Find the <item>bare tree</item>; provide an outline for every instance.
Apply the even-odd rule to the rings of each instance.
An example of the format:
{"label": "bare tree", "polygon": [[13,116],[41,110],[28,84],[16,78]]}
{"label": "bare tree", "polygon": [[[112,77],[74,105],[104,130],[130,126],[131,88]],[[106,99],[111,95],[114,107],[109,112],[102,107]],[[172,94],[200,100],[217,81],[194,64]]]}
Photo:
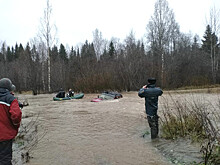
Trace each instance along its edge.
{"label": "bare tree", "polygon": [[[121,48],[122,50],[124,46],[123,46],[121,42],[120,44],[120,39],[115,37],[112,37],[110,41],[112,42],[115,49],[115,54],[116,58],[118,58],[118,54],[121,52],[119,52]],[[106,43],[107,45],[107,40]],[[108,45],[109,47],[109,44]]]}
{"label": "bare tree", "polygon": [[[46,47],[47,57],[48,68],[47,66],[48,72],[48,90],[50,93],[51,89],[51,71],[50,54],[50,49],[55,41],[57,40],[56,35],[57,37],[57,29],[55,25],[56,24],[51,24],[52,5],[51,7],[49,0],[47,0],[47,5],[44,11],[44,16],[41,20],[41,25],[39,37],[40,37],[41,42],[45,43]],[[44,80],[43,81],[44,83]]]}
{"label": "bare tree", "polygon": [[150,44],[151,46],[151,50],[155,60],[154,59],[155,65],[154,72],[157,73],[155,74],[160,73],[160,75],[156,75],[156,77],[161,78],[161,85],[163,85],[164,61],[164,55],[168,53],[169,53],[170,50],[174,49],[175,42],[175,38],[179,32],[179,25],[176,23],[173,11],[169,8],[167,0],[157,0],[155,4],[155,7],[154,14],[151,18],[146,28],[147,30],[147,40]]}
{"label": "bare tree", "polygon": [[[220,61],[219,52],[215,50],[218,49],[219,43],[214,40],[214,42],[212,38],[211,41],[211,53],[210,51],[211,66],[212,72],[213,82],[216,83],[217,71],[218,73],[219,65],[219,59]],[[207,24],[210,25],[211,30],[214,36],[216,36],[218,36],[218,35],[220,31],[220,10],[218,10],[214,7],[210,9],[209,18],[209,20]],[[218,41],[217,37],[216,38],[217,41]]]}
{"label": "bare tree", "polygon": [[220,30],[220,17],[219,19],[220,14],[220,10],[217,10],[215,7],[214,5],[214,7],[210,9],[209,18],[209,23],[208,23],[210,26],[212,30],[212,32],[213,32],[217,35],[219,34]]}
{"label": "bare tree", "polygon": [[102,33],[98,31],[100,30],[96,29],[95,30],[93,33],[93,42],[96,55],[97,60],[99,61],[100,59],[100,57],[104,50],[104,39],[102,37]]}

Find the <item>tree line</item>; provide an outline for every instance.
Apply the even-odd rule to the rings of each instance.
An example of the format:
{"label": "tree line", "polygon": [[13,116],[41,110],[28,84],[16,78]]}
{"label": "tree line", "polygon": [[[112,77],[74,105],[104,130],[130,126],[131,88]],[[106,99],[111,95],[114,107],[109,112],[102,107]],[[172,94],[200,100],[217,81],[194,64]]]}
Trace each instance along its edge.
{"label": "tree line", "polygon": [[[118,38],[113,38],[109,41],[102,38],[102,34],[97,28],[93,34],[93,40],[91,43],[87,41],[79,47],[72,47],[69,49],[62,44],[58,45],[49,44],[49,38],[46,38],[46,43],[42,40],[28,42],[24,47],[21,43],[11,47],[7,46],[5,42],[1,44],[0,57],[0,77],[7,77],[11,79],[16,86],[17,91],[33,91],[33,94],[58,91],[61,87],[66,90],[71,87],[74,91],[91,92],[98,92],[106,90],[129,91],[137,90],[147,83],[148,76],[157,78],[157,85],[163,88],[171,89],[186,86],[192,86],[216,84],[220,83],[220,69],[219,64],[220,60],[220,56],[217,25],[211,22],[216,21],[215,12],[211,12],[210,22],[206,27],[202,41],[199,36],[181,33],[179,26],[175,19],[173,11],[169,7],[167,0],[157,0],[154,13],[151,17],[146,27],[146,41],[136,39],[132,30],[122,43]],[[47,30],[46,34],[50,33]]]}

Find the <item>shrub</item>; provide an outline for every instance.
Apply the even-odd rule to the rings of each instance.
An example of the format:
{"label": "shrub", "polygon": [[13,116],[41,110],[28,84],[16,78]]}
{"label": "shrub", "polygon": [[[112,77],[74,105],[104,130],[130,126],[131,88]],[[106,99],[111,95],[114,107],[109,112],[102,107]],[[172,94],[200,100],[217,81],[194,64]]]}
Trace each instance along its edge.
{"label": "shrub", "polygon": [[202,102],[192,99],[189,101],[183,98],[183,101],[175,99],[173,97],[170,93],[168,98],[164,98],[164,102],[162,108],[162,117],[160,118],[161,126],[161,137],[168,139],[176,139],[179,137],[189,137],[194,142],[201,142],[201,151],[203,154],[204,160],[204,164],[207,165],[209,164],[212,165],[220,164],[220,136],[217,121],[220,121],[220,117],[217,113],[220,109],[220,101],[217,102],[217,106],[212,105],[209,101],[202,100]]}

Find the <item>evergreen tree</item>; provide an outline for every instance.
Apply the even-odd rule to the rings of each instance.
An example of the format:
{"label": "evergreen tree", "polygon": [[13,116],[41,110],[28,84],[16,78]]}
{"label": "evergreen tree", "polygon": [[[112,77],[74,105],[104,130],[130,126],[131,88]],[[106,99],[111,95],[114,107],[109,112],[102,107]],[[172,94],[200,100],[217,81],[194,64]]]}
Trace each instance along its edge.
{"label": "evergreen tree", "polygon": [[211,53],[212,54],[217,53],[218,49],[215,49],[216,52],[214,52],[214,48],[218,47],[219,46],[218,41],[218,37],[214,34],[216,33],[212,33],[212,31],[210,25],[207,25],[205,33],[203,37],[205,38],[202,41],[202,50],[209,54]]}
{"label": "evergreen tree", "polygon": [[192,50],[194,52],[198,52],[198,51],[200,47],[198,42],[199,40],[199,36],[197,35],[195,35],[193,39]]}
{"label": "evergreen tree", "polygon": [[210,25],[207,25],[205,33],[203,37],[204,37],[204,40],[202,40],[202,50],[208,54],[210,61],[211,71],[212,75],[213,83],[217,83],[217,78],[218,78],[217,74],[219,69],[219,59],[220,61],[219,52],[219,46],[218,39],[215,33],[212,32]]}
{"label": "evergreen tree", "polygon": [[93,44],[89,44],[87,40],[86,40],[85,44],[82,46],[81,51],[81,57],[84,58],[92,60],[97,58],[96,57],[94,46]]}
{"label": "evergreen tree", "polygon": [[77,56],[77,52],[75,51],[73,47],[71,47],[71,50],[69,56],[70,60],[71,60],[75,59],[73,58]]}
{"label": "evergreen tree", "polygon": [[6,45],[7,44],[3,43],[1,48],[1,52],[2,56],[0,60],[3,61],[7,60],[6,59]]}
{"label": "evergreen tree", "polygon": [[60,58],[66,62],[68,61],[68,59],[67,55],[66,50],[63,44],[60,44],[59,54]]}
{"label": "evergreen tree", "polygon": [[6,60],[9,62],[13,61],[13,53],[10,48],[9,46],[7,47]]}
{"label": "evergreen tree", "polygon": [[77,55],[76,53],[77,57],[80,57],[80,50],[81,49],[77,48]]}
{"label": "evergreen tree", "polygon": [[17,56],[18,58],[22,58],[22,57],[24,53],[24,49],[21,43],[18,48],[18,52]]}
{"label": "evergreen tree", "polygon": [[145,56],[145,50],[144,43],[141,44],[141,48],[140,52],[141,56]]}
{"label": "evergreen tree", "polygon": [[111,41],[109,45],[109,48],[108,53],[110,58],[113,59],[115,55],[115,50],[113,42]]}
{"label": "evergreen tree", "polygon": [[104,49],[103,53],[100,58],[100,60],[103,60],[108,59],[108,54],[106,49]]}
{"label": "evergreen tree", "polygon": [[3,62],[4,60],[4,56],[2,52],[0,52],[0,62]]}
{"label": "evergreen tree", "polygon": [[36,46],[34,44],[31,50],[31,55],[32,59],[34,62],[38,62],[38,64],[40,60],[39,53],[37,50]]}
{"label": "evergreen tree", "polygon": [[19,48],[17,43],[16,42],[15,49],[15,53],[14,51],[15,58],[16,60],[19,56]]}
{"label": "evergreen tree", "polygon": [[25,54],[29,57],[27,58],[31,57],[31,49],[28,42],[25,48]]}
{"label": "evergreen tree", "polygon": [[50,54],[51,56],[51,62],[55,62],[54,61],[58,60],[59,54],[57,46],[54,45],[52,49]]}

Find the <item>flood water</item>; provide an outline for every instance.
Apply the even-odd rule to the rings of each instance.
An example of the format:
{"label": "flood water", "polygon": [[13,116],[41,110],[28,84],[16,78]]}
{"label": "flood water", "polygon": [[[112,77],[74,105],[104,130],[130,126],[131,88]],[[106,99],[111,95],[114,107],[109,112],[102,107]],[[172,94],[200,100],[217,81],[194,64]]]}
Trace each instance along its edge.
{"label": "flood water", "polygon": [[[150,133],[143,138],[143,134],[150,131],[145,115],[144,106],[144,99],[142,99],[137,96],[137,92],[131,92],[127,93],[122,93],[123,98],[116,100],[111,100],[99,102],[91,102],[91,99],[97,97],[97,94],[85,94],[83,99],[76,100],[54,101],[51,98],[56,94],[49,94],[33,96],[31,95],[20,95],[18,98],[27,99],[30,105],[23,108],[23,115],[30,116],[38,116],[37,129],[38,142],[29,151],[32,158],[30,160],[27,164],[32,165],[172,165],[171,161],[172,157],[176,156],[180,158],[185,155],[186,159],[198,159],[198,153],[195,147],[191,147],[190,143],[186,141],[172,142],[160,139],[157,141],[152,141],[150,138]],[[172,154],[176,151],[176,155]]]}

